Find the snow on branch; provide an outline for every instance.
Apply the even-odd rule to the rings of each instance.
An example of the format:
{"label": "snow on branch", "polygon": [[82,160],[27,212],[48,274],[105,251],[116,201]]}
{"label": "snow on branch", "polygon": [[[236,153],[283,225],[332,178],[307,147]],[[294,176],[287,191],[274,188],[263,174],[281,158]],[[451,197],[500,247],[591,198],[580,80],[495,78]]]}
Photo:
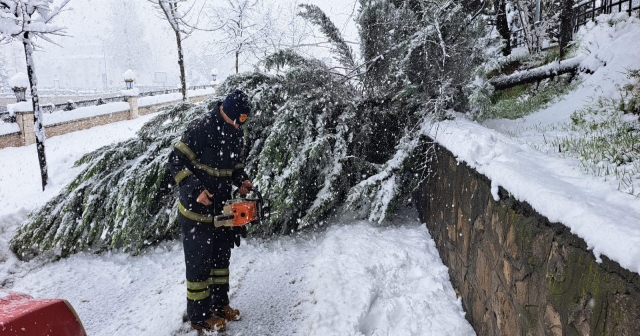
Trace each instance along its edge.
{"label": "snow on branch", "polygon": [[53,18],[60,14],[67,5],[70,0],[61,0],[56,5],[52,4],[54,0],[2,0],[0,3],[0,41],[8,41],[18,37],[26,33],[46,40],[50,42],[52,41],[46,37],[47,34],[64,35],[65,27],[59,26],[52,23]]}
{"label": "snow on branch", "polygon": [[518,72],[511,75],[506,75],[495,77],[489,80],[489,83],[497,90],[507,89],[518,85],[531,83],[566,73],[575,72],[579,67],[581,63],[585,58],[584,56],[580,56],[559,62],[555,62],[530,70]]}
{"label": "snow on branch", "polygon": [[321,30],[332,43],[338,56],[340,63],[352,70],[355,66],[355,62],[352,50],[347,44],[338,29],[320,8],[314,5],[308,4],[301,4],[300,7],[304,9],[299,14],[299,15],[312,23],[318,26]]}

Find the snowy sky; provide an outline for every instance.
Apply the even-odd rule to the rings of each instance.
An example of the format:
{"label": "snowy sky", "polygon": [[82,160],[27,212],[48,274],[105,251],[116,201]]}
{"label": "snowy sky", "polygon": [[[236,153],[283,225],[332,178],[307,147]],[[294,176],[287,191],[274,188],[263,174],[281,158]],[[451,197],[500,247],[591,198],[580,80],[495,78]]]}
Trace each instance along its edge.
{"label": "snowy sky", "polygon": [[[46,86],[53,86],[52,79],[56,74],[50,74],[48,68],[61,59],[69,59],[84,54],[102,54],[102,42],[109,33],[110,26],[109,15],[111,8],[110,1],[98,0],[72,0],[69,5],[69,10],[61,14],[56,22],[67,27],[67,36],[53,39],[61,46],[46,43],[42,44],[43,50],[36,55],[36,65],[43,74],[40,82]],[[136,0],[139,10],[138,17],[145,26],[147,38],[152,57],[149,61],[154,69],[168,73],[174,77],[178,77],[177,56],[175,49],[175,39],[166,22],[161,19],[148,1]],[[357,14],[356,0],[307,0],[298,3],[309,3],[317,5],[327,13],[338,27],[343,30],[349,41],[354,41],[358,38],[354,19]],[[0,46],[0,50],[7,59],[9,76],[17,72],[24,71],[23,52],[21,45],[17,43]],[[211,32],[197,34],[185,41],[186,57],[191,53],[203,53],[202,49],[208,39],[212,38]],[[220,68],[220,80],[232,73],[233,61],[230,57],[213,66]],[[296,0],[264,0],[268,4],[289,4]],[[244,65],[244,70],[250,69],[251,65]]]}

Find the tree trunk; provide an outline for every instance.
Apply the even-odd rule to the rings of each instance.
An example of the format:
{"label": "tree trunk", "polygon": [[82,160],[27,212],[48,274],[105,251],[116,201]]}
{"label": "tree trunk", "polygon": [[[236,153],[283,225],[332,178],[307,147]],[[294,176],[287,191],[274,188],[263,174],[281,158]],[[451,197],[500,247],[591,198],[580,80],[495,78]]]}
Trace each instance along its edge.
{"label": "tree trunk", "polygon": [[559,40],[560,48],[560,52],[559,50],[561,60],[565,56],[567,47],[569,43],[572,39],[573,29],[573,12],[574,0],[562,0],[562,8],[560,16],[560,42]]}
{"label": "tree trunk", "polygon": [[163,11],[176,36],[177,49],[178,53],[178,62],[180,71],[180,75],[182,98],[183,101],[188,101],[187,94],[186,77],[184,65],[184,57],[182,45],[182,39],[178,19],[176,18],[178,13],[177,4],[178,3],[172,2],[165,3],[168,7],[168,8],[163,5],[162,0],[158,0],[158,4]]}
{"label": "tree trunk", "polygon": [[570,59],[545,65],[537,68],[521,72],[506,76],[502,76],[491,78],[488,82],[497,90],[502,90],[523,84],[527,84],[537,82],[547,78],[552,78],[558,75],[575,72],[579,69],[580,64],[584,59],[583,55]]}
{"label": "tree trunk", "polygon": [[37,79],[35,71],[35,66],[33,58],[33,54],[34,50],[32,42],[28,32],[23,34],[23,44],[25,53],[27,68],[27,72],[29,80],[32,97],[32,105],[34,113],[34,128],[36,144],[41,175],[42,187],[44,192],[48,179],[48,170],[46,160],[44,143],[46,138],[44,128],[42,124],[43,118],[42,111],[40,107],[37,86]]}
{"label": "tree trunk", "polygon": [[235,53],[235,66],[236,74],[238,74],[239,70],[239,54],[240,54],[237,50]]}
{"label": "tree trunk", "polygon": [[184,58],[181,39],[180,33],[177,29],[175,31],[177,42],[178,58],[178,62],[180,70],[180,76],[182,96],[183,101],[187,101],[187,94],[186,77],[184,63]]}
{"label": "tree trunk", "polygon": [[511,54],[511,35],[506,14],[506,0],[496,0],[496,28],[499,34],[502,38],[504,40],[505,44],[502,49],[503,56],[507,56]]}

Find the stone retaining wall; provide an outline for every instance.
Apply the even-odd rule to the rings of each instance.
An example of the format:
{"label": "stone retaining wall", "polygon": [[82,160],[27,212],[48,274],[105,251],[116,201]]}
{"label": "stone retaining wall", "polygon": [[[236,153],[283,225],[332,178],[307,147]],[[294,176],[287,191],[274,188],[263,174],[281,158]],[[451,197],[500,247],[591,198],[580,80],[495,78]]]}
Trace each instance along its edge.
{"label": "stone retaining wall", "polygon": [[22,146],[23,142],[22,138],[20,133],[12,133],[10,134],[0,135],[0,150],[1,148],[12,147],[17,147]]}
{"label": "stone retaining wall", "polygon": [[68,122],[45,126],[46,137],[52,137],[72,132],[91,128],[93,127],[130,119],[130,110],[126,110],[124,111],[111,113],[87,118],[79,119]]}
{"label": "stone retaining wall", "polygon": [[[131,119],[133,114],[131,109],[124,111],[90,117],[52,125],[45,126],[46,136],[51,137],[115,122]],[[22,132],[4,135],[0,135],[0,149],[8,147],[17,147],[35,143],[35,137],[32,131]],[[154,113],[164,107],[173,105],[179,102],[180,100],[145,106],[138,106],[136,101],[130,101],[131,107],[137,107],[137,115],[144,115]],[[21,130],[33,130],[33,112],[27,113],[16,113],[16,120]],[[189,101],[193,103],[199,103],[209,98],[209,95],[190,97]]]}
{"label": "stone retaining wall", "polygon": [[583,241],[562,224],[550,222],[525,203],[514,200],[505,189],[499,189],[500,201],[495,201],[491,194],[491,184],[488,179],[463,163],[458,163],[453,155],[438,145],[430,166],[432,173],[416,192],[416,204],[422,221],[426,223],[444,262],[448,266],[452,283],[462,301],[466,317],[480,335],[640,335],[640,276],[624,269],[606,257],[599,263]]}

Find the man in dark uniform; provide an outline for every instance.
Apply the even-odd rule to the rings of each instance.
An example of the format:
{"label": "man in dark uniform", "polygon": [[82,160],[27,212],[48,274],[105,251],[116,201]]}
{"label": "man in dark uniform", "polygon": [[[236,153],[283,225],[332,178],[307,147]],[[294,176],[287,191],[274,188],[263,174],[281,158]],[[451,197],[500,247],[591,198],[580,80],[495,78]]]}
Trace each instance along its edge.
{"label": "man in dark uniform", "polygon": [[238,187],[240,195],[247,195],[252,185],[239,160],[240,152],[243,146],[243,131],[241,126],[246,122],[251,110],[251,104],[247,95],[239,90],[235,90],[214,108],[209,114],[192,122],[176,145],[169,159],[171,172],[180,189],[178,220],[181,225],[186,267],[187,293],[187,312],[192,327],[199,330],[216,331],[225,330],[227,320],[239,320],[240,312],[229,307],[229,262],[231,250],[234,244],[240,246],[240,236],[246,237],[246,227],[224,227],[214,228],[213,217],[222,213],[224,203],[231,198],[232,184]]}

